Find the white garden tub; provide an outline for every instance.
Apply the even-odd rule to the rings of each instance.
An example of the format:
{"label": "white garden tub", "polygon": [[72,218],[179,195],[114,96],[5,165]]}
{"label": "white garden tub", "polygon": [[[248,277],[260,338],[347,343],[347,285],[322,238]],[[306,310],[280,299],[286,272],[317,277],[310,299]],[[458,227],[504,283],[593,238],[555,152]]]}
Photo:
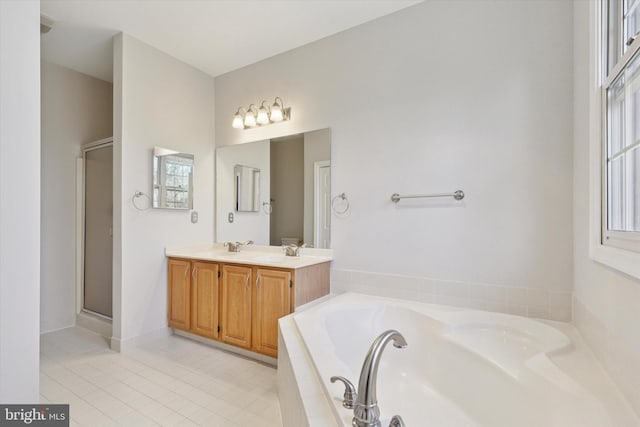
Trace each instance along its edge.
{"label": "white garden tub", "polygon": [[[402,415],[408,427],[465,427],[469,426],[506,427],[605,427],[619,424],[620,413],[611,418],[611,402],[604,402],[585,385],[591,383],[588,378],[582,381],[573,368],[569,372],[553,360],[555,354],[561,359],[576,351],[569,336],[549,324],[522,317],[353,294],[343,294],[292,316],[307,353],[334,418],[316,424],[351,426],[352,412],[341,406],[343,387],[340,383],[332,384],[329,377],[336,375],[346,376],[357,386],[361,367],[367,351],[376,336],[388,329],[395,329],[402,333],[408,343],[406,348],[398,349],[389,344],[382,355],[378,378],[377,393],[383,427],[387,426],[392,415]],[[600,373],[599,366],[587,364],[576,369],[587,371],[592,368]],[[289,420],[287,404],[282,403],[284,421]],[[284,351],[293,346],[291,342],[282,342]],[[628,410],[623,403],[617,402],[614,406]],[[302,395],[302,405],[310,406]],[[306,382],[298,377],[297,384]]]}

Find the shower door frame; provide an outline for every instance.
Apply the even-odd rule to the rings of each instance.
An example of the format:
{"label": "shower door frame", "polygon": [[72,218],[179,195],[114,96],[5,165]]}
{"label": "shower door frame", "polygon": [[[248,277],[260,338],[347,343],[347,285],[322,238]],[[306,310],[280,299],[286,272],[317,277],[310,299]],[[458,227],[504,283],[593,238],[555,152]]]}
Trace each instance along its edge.
{"label": "shower door frame", "polygon": [[[113,318],[91,310],[84,307],[85,264],[85,235],[86,217],[85,194],[86,162],[86,152],[111,147],[113,151],[113,137],[103,139],[81,145],[81,158],[78,159],[76,171],[77,177],[77,213],[78,217],[77,226],[77,240],[76,245],[78,249],[76,274],[77,274],[76,314],[86,313],[112,323]],[[113,277],[111,285],[113,293]],[[113,315],[113,301],[112,303],[112,317]],[[113,267],[113,258],[112,260],[112,269]]]}

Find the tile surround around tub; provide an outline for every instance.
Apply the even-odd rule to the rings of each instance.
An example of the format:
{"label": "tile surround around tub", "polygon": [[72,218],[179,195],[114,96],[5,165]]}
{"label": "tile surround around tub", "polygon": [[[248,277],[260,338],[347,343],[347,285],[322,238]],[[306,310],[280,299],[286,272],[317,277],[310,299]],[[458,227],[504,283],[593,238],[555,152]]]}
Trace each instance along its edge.
{"label": "tile surround around tub", "polygon": [[530,317],[561,321],[570,321],[572,309],[571,300],[571,292],[561,292],[538,289],[510,287],[477,283],[440,280],[427,278],[374,273],[352,270],[343,270],[331,269],[331,293],[355,292],[416,301],[500,312]]}
{"label": "tile surround around tub", "polygon": [[578,299],[574,297],[573,308],[573,322],[605,369],[624,395],[636,413],[640,416],[640,353],[629,346],[628,341],[621,338],[618,332],[611,330]]}

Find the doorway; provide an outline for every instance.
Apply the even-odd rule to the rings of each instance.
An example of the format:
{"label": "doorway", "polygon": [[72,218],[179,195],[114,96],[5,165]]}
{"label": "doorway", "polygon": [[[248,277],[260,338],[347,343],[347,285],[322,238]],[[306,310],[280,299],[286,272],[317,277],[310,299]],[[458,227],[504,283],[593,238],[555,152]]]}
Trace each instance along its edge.
{"label": "doorway", "polygon": [[331,214],[331,191],[330,186],[331,168],[330,161],[315,161],[314,166],[314,247],[319,248],[330,248]]}
{"label": "doorway", "polygon": [[108,139],[89,144],[83,147],[83,210],[84,214],[83,229],[83,248],[81,298],[81,310],[101,317],[111,319],[113,314],[112,305],[113,225],[113,150],[112,139]]}

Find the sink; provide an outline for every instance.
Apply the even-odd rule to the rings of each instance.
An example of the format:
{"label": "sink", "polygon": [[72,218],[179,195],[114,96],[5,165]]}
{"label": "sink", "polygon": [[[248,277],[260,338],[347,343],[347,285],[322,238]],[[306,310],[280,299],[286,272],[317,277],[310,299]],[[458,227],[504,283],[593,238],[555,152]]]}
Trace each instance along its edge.
{"label": "sink", "polygon": [[292,259],[292,257],[288,257],[281,255],[260,255],[258,256],[250,257],[251,261],[268,263],[281,263],[286,261]]}
{"label": "sink", "polygon": [[209,250],[207,251],[201,251],[194,254],[194,256],[199,257],[209,258],[209,257],[213,258],[225,256],[227,252],[219,251]]}
{"label": "sink", "polygon": [[268,264],[270,263],[277,264],[298,259],[295,257],[289,257],[284,255],[274,254],[257,254],[249,252],[238,252],[238,253],[219,250],[208,250],[206,251],[202,251],[192,254],[196,257],[205,258],[211,258],[221,262],[234,262],[253,263],[251,262]]}

